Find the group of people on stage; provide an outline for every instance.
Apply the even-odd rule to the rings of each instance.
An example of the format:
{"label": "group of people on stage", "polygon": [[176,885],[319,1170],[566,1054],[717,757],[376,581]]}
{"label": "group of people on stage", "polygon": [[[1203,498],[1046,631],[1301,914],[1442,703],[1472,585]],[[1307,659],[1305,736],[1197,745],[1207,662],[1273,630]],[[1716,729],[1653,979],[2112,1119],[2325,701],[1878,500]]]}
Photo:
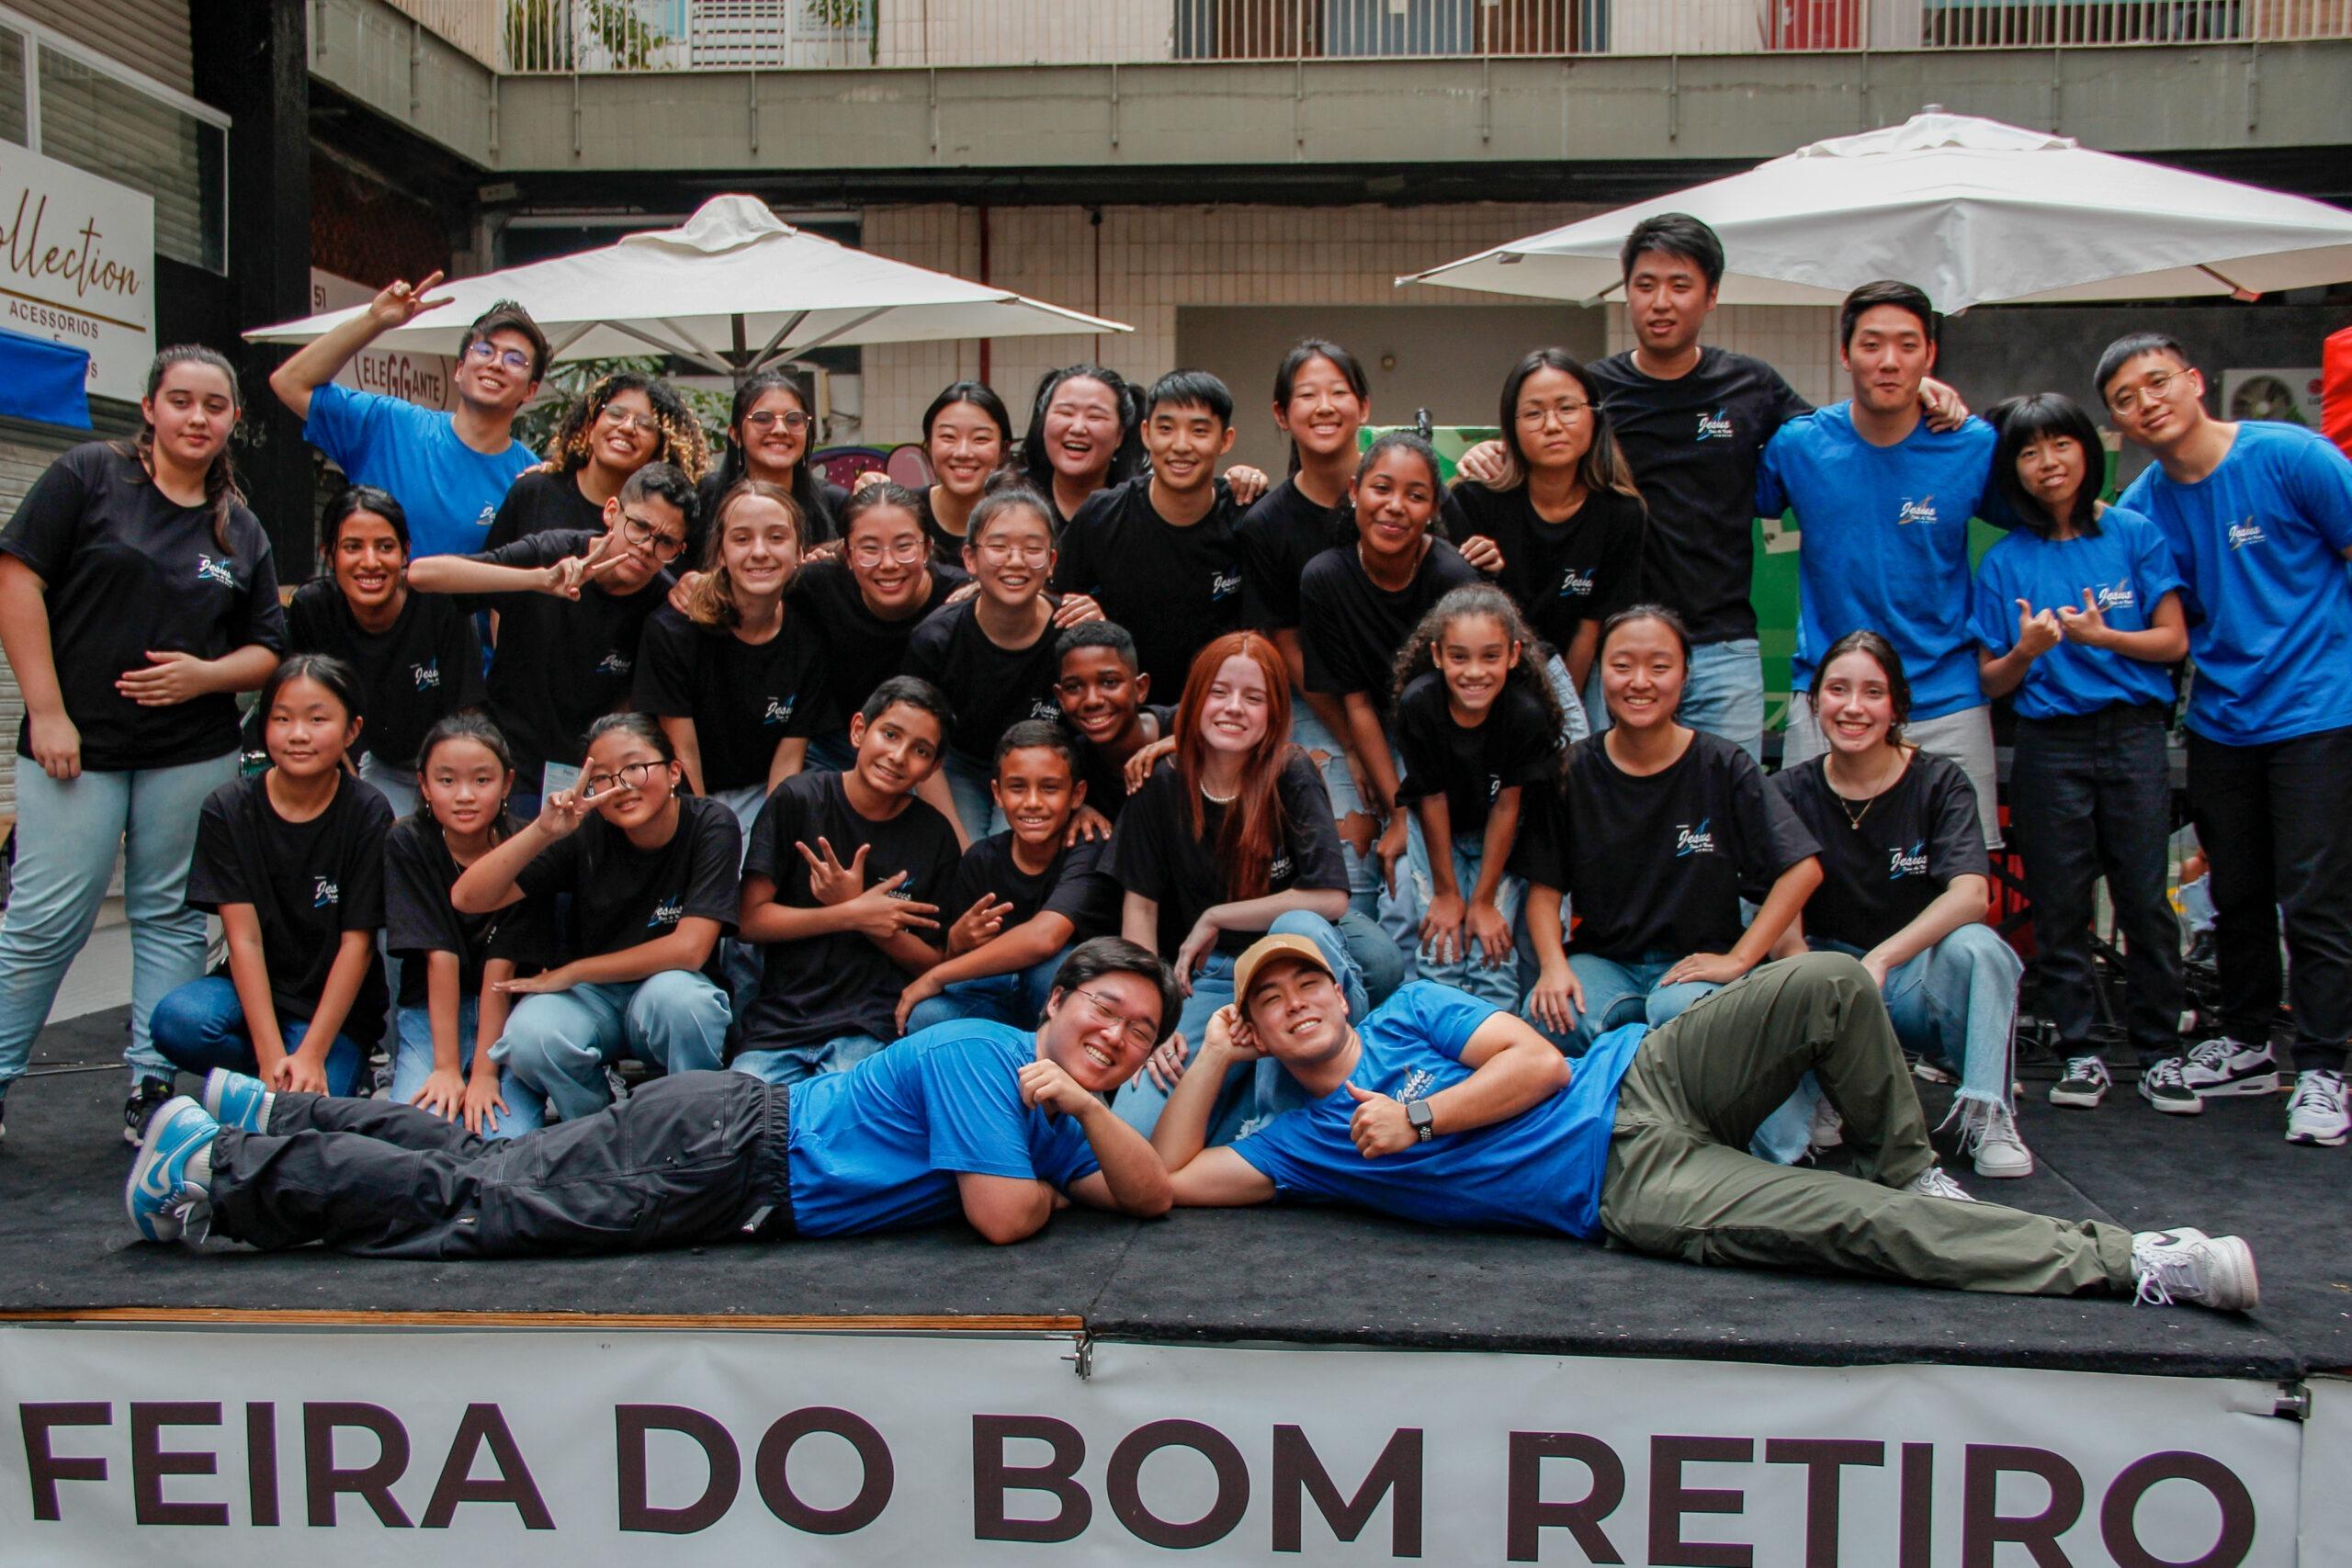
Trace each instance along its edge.
{"label": "group of people on stage", "polygon": [[[1234,400],[1216,377],[1179,369],[1140,392],[1096,365],[1047,377],[1022,443],[993,390],[958,381],[925,412],[930,487],[821,482],[808,397],[781,374],[742,384],[716,467],[694,418],[658,379],[616,374],[582,397],[543,457],[512,440],[548,344],[515,305],[469,328],[448,415],[334,385],[350,355],[435,302],[404,284],[283,365],[271,386],[352,482],[323,516],[324,570],[280,610],[275,563],[228,466],[237,378],[209,349],[158,356],[137,444],[88,444],[55,463],[0,536],[0,634],[26,695],[15,895],[0,925],[0,1095],[17,1074],[122,850],[134,951],[130,1208],[151,1237],[203,1219],[243,1239],[413,1255],[589,1249],[730,1232],[838,1235],[962,1211],[991,1240],[1029,1235],[1064,1198],[1136,1213],[1311,1191],[1439,1220],[1557,1230],[1707,1260],[1815,1263],[1991,1290],[2121,1290],[2245,1305],[2253,1263],[2235,1239],[2062,1224],[1973,1202],[1932,1160],[1903,1052],[1948,1075],[1977,1174],[2025,1176],[2011,1061],[2020,960],[1984,922],[1999,824],[1989,702],[2014,694],[2019,716],[2009,819],[2027,863],[2051,1012],[2070,1058],[2053,1104],[2096,1106],[2111,1080],[2092,1039],[2091,895],[2104,874],[2125,942],[2141,1093],[2165,1111],[2278,1086],[2278,916],[2299,1038],[2289,1138],[2344,1144],[2352,842],[2320,792],[2352,752],[2352,462],[2301,429],[2215,421],[2185,348],[2154,334],[2118,341],[2093,378],[2112,420],[2157,461],[2113,506],[2093,416],[2052,393],[1972,415],[1934,378],[1939,318],[1911,285],[1857,288],[1838,318],[1851,400],[1814,411],[1762,362],[1699,343],[1724,262],[1704,224],[1677,214],[1644,221],[1623,250],[1634,349],[1592,365],[1541,348],[1505,378],[1498,423],[1451,487],[1418,436],[1362,437],[1371,397],[1352,355],[1309,339],[1279,367],[1272,409],[1295,456],[1283,482],[1229,468]],[[2190,652],[2189,796],[2218,905],[2223,1035],[2179,1054],[2180,939],[2165,897],[2172,671]],[[1781,772],[1764,773],[1751,523],[1787,508],[1804,531],[1793,708]],[[237,693],[252,691],[266,769],[237,778]],[[1861,1180],[1805,1168],[1808,1150],[1843,1137]],[[1969,517],[2012,530],[1971,574]],[[207,911],[226,928],[224,971],[202,976]],[[624,1057],[658,1075],[615,1106]],[[202,1103],[169,1098],[177,1070],[207,1076]],[[360,1098],[380,1045],[390,1093]]]}

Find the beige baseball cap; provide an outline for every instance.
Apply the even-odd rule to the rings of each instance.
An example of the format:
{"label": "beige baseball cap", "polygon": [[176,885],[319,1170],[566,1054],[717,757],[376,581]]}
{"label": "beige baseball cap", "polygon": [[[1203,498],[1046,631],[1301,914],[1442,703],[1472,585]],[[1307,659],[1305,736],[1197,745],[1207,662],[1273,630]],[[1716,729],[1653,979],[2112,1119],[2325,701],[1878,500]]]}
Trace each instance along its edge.
{"label": "beige baseball cap", "polygon": [[1264,964],[1277,957],[1295,958],[1337,979],[1329,962],[1318,945],[1307,936],[1291,933],[1277,933],[1265,936],[1247,949],[1236,962],[1234,975],[1234,996],[1246,1016],[1248,996],[1257,972]]}

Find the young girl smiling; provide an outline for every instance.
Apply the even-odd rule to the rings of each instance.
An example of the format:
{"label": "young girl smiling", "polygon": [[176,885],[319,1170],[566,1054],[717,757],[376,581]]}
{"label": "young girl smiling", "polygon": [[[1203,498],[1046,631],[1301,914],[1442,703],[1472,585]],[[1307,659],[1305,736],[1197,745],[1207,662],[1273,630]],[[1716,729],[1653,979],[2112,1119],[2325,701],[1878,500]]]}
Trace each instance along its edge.
{"label": "young girl smiling", "polygon": [[814,409],[802,384],[786,371],[772,368],[753,373],[736,389],[728,423],[726,453],[700,486],[696,527],[685,558],[699,562],[706,553],[705,538],[726,495],[746,480],[757,480],[786,491],[799,513],[802,550],[808,551],[838,536],[835,519],[849,492],[827,480],[808,458],[818,434]]}
{"label": "young girl smiling", "polygon": [[935,479],[923,494],[920,515],[936,560],[950,567],[964,563],[967,551],[970,516],[985,493],[989,477],[1005,463],[1012,447],[1009,412],[995,391],[980,382],[958,381],[944,389],[926,410],[922,423],[925,453]]}

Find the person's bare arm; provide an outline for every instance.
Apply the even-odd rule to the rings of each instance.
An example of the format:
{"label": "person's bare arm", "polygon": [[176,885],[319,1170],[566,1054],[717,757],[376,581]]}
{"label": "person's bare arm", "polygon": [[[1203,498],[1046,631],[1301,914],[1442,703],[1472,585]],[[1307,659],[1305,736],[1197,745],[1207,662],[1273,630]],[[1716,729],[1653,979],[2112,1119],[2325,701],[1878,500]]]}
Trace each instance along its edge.
{"label": "person's bare arm", "polygon": [[81,744],[78,729],[66,713],[55,666],[43,580],[25,562],[13,555],[0,555],[0,649],[17,680],[28,717],[28,749],[33,759],[48,776],[62,782],[77,778],[81,771]]}
{"label": "person's bare arm", "polygon": [[375,956],[376,933],[373,930],[345,931],[340,934],[336,953],[306,1030],[302,1044],[295,1054],[311,1063],[322,1074],[329,1051],[347,1019]]}
{"label": "person's bare arm", "polygon": [[695,722],[691,717],[677,716],[661,716],[656,719],[671,744],[693,793],[697,795],[707,795],[698,737]]}
{"label": "person's bare arm", "polygon": [[770,795],[786,779],[804,771],[808,742],[806,737],[786,737],[778,741],[771,759],[765,788]]}
{"label": "person's bare arm", "polygon": [[[1428,1097],[1433,1135],[1458,1134],[1508,1120],[1549,1099],[1570,1082],[1571,1066],[1559,1050],[1521,1018],[1499,1011],[1489,1016],[1470,1036],[1460,1059],[1474,1069],[1468,1078]],[[1399,1100],[1349,1086],[1359,1103],[1351,1120],[1351,1134],[1367,1158],[1403,1151],[1419,1141]]]}
{"label": "person's bare arm", "polygon": [[2188,655],[2188,642],[2184,612],[2177,592],[2164,594],[2149,616],[2151,626],[2140,631],[2125,631],[2108,625],[2091,592],[2086,589],[2084,608],[2061,607],[2056,614],[2065,640],[2087,647],[2109,649],[2143,662],[2175,663]]}
{"label": "person's bare arm", "polygon": [[1204,1038],[1156,1121],[1151,1147],[1170,1174],[1172,1202],[1180,1206],[1208,1207],[1249,1206],[1269,1201],[1277,1194],[1272,1181],[1229,1148],[1206,1149],[1207,1124],[1219,1091],[1230,1068],[1260,1058],[1251,1035],[1233,1007],[1219,1008],[1204,1032]]}
{"label": "person's bare arm", "polygon": [[1889,974],[1962,926],[1983,921],[1989,905],[1989,881],[1985,876],[1972,873],[1954,876],[1940,894],[1912,920],[1865,953],[1861,961],[1882,988]]}
{"label": "person's bare arm", "polygon": [[436,299],[426,298],[444,275],[436,270],[413,287],[398,281],[379,293],[364,311],[304,345],[269,376],[269,386],[281,403],[299,418],[308,420],[313,394],[319,387],[332,381],[348,361],[383,333],[406,324],[420,313],[448,303],[447,298]]}
{"label": "person's bare arm", "polygon": [[1824,878],[1818,855],[1796,862],[1778,876],[1754,919],[1727,953],[1699,953],[1686,955],[1668,969],[1659,983],[1668,985],[1695,981],[1723,985],[1744,976],[1767,958],[1790,920],[1793,919]]}
{"label": "person's bare arm", "polygon": [[279,1068],[288,1055],[271,993],[256,908],[247,903],[221,904],[219,910],[226,939],[229,972],[243,1015],[245,1030],[254,1048],[257,1076],[266,1083],[277,1084]]}
{"label": "person's bare arm", "polygon": [[1078,1083],[1057,1063],[1038,1059],[1019,1069],[1023,1103],[1076,1119],[1101,1168],[1072,1183],[1068,1195],[1076,1202],[1140,1217],[1157,1217],[1167,1213],[1172,1202],[1170,1177],[1148,1141],[1114,1114],[1105,1101]]}
{"label": "person's bare arm", "polygon": [[1076,928],[1069,917],[1043,910],[1039,914],[971,950],[948,958],[916,976],[903,990],[897,1008],[898,1022],[902,1031],[913,1008],[955,984],[967,980],[1023,971],[1052,957],[1069,942]]}

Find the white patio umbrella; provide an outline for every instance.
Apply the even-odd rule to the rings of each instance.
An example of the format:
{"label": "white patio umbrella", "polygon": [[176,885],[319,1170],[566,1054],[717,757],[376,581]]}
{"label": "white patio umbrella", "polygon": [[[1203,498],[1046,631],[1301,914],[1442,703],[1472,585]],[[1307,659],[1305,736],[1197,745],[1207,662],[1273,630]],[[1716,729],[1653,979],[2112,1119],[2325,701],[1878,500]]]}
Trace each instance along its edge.
{"label": "white patio umbrella", "polygon": [[1639,220],[1668,211],[1690,212],[1721,235],[1729,263],[1718,298],[1726,304],[1833,305],[1860,283],[1892,277],[1917,283],[1948,314],[1977,305],[2254,294],[2352,279],[2352,213],[2312,200],[2086,149],[2071,139],[1931,109],[1899,126],[1814,143],[1741,174],[1598,216],[1396,280],[1593,303],[1621,288],[1620,245]]}
{"label": "white patio umbrella", "polygon": [[[744,376],[767,362],[825,345],[1125,332],[1130,327],[855,249],[787,225],[753,197],[729,194],[707,201],[681,229],[632,233],[606,247],[446,282],[434,291],[451,302],[376,339],[375,346],[454,355],[467,325],[498,299],[517,299],[547,333],[556,359],[609,358],[655,352],[678,355],[720,374]],[[366,309],[356,307],[249,331],[251,342],[298,344],[311,341]]]}

